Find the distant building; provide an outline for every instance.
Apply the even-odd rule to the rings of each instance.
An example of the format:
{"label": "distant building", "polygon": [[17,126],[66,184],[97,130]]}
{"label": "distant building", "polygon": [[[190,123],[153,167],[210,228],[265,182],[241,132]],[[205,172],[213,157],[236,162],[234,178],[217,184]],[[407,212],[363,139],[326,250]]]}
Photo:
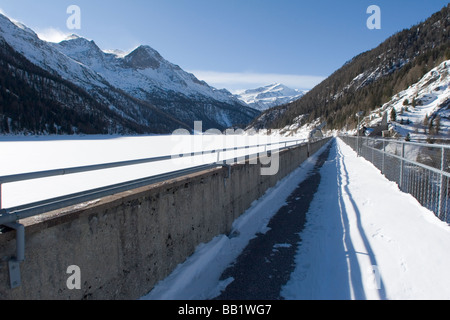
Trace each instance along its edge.
{"label": "distant building", "polygon": [[385,136],[389,129],[388,126],[388,115],[386,111],[383,115],[381,122],[380,122],[376,125],[371,127],[365,128],[364,133],[365,135],[370,137],[381,136]]}
{"label": "distant building", "polygon": [[324,137],[322,130],[325,128],[327,123],[325,122],[323,123],[311,131],[309,137],[311,139],[319,139]]}

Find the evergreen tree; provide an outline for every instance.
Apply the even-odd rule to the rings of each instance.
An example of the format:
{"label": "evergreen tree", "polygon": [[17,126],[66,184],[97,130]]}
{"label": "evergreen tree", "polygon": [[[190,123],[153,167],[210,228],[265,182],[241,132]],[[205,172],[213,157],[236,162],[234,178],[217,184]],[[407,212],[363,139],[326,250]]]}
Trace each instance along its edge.
{"label": "evergreen tree", "polygon": [[391,119],[391,121],[395,122],[397,118],[397,114],[395,108],[392,108],[390,115]]}
{"label": "evergreen tree", "polygon": [[430,135],[434,135],[435,133],[434,123],[434,119],[430,119],[429,121],[428,130],[429,128],[429,133]]}
{"label": "evergreen tree", "polygon": [[429,119],[428,114],[426,114],[424,119],[423,121],[423,125],[426,127],[428,127],[429,123]]}
{"label": "evergreen tree", "polygon": [[410,142],[411,140],[411,138],[410,133],[408,133],[405,139],[405,141]]}
{"label": "evergreen tree", "polygon": [[438,135],[441,129],[441,119],[439,115],[437,115],[435,119],[435,134]]}

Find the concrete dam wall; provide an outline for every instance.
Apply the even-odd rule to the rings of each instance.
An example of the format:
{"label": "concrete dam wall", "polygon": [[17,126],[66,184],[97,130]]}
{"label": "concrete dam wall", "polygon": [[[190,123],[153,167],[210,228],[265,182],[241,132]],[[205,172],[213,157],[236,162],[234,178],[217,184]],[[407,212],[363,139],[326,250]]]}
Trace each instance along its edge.
{"label": "concrete dam wall", "polygon": [[107,197],[98,200],[19,221],[25,226],[25,261],[20,264],[21,285],[13,290],[10,286],[8,260],[16,253],[16,233],[12,230],[0,234],[0,299],[59,299],[137,299],[150,291],[156,283],[168,276],[177,266],[193,254],[199,244],[208,242],[218,235],[229,233],[233,222],[270,188],[296,168],[330,140],[326,139],[317,142],[281,151],[279,155],[279,169],[276,175],[261,175],[261,163],[255,164],[247,162],[200,172]]}

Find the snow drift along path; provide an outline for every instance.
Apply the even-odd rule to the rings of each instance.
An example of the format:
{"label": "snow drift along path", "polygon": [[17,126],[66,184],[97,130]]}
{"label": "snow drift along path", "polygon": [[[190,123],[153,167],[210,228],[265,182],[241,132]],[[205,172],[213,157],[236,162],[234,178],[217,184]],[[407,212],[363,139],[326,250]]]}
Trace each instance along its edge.
{"label": "snow drift along path", "polygon": [[322,168],[322,182],[311,205],[307,218],[307,224],[301,235],[302,241],[296,260],[296,269],[287,285],[283,288],[282,295],[287,299],[450,299],[450,279],[448,271],[450,266],[450,227],[435,217],[433,213],[422,207],[411,195],[401,192],[396,184],[387,180],[374,166],[362,158],[357,158],[356,153],[337,138],[336,147],[331,153],[329,160]]}

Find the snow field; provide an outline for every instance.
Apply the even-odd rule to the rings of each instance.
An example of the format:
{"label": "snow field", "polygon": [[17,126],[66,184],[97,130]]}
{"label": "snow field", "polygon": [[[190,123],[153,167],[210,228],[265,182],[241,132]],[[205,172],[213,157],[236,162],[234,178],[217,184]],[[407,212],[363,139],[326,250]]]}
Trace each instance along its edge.
{"label": "snow field", "polygon": [[[265,154],[265,147],[255,147],[234,151],[220,152],[220,154],[209,152],[214,150],[270,143],[296,139],[292,138],[270,137],[258,135],[251,136],[239,135],[169,135],[165,136],[146,136],[132,137],[110,136],[58,137],[6,137],[0,138],[0,176],[90,165],[173,155],[169,160],[118,168],[11,183],[2,185],[2,208],[9,208],[24,204],[137,179],[217,161],[236,158],[240,160],[246,154]],[[194,157],[178,157],[185,153],[200,152],[201,154]],[[267,148],[275,150],[282,146],[277,144]]]}

